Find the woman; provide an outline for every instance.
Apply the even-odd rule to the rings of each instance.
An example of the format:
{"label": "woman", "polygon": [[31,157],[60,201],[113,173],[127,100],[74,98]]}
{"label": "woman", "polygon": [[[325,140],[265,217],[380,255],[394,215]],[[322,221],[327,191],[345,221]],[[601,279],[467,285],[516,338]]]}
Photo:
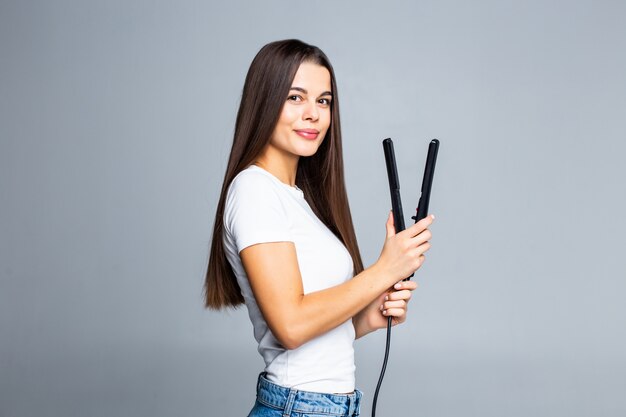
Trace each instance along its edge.
{"label": "woman", "polygon": [[237,119],[233,143],[217,209],[205,287],[207,307],[216,309],[246,304],[266,367],[257,383],[257,400],[249,416],[282,416],[294,413],[324,413],[328,415],[358,415],[361,392],[355,389],[353,340],[385,326],[390,316],[397,325],[405,320],[407,303],[417,283],[402,280],[422,266],[431,236],[428,228],[434,217],[430,216],[396,235],[391,212],[386,223],[387,234],[381,254],[375,264],[364,270],[355,236],[344,183],[339,111],[335,78],[331,64],[320,49],[297,40],[272,42],[263,47],[255,57],[247,74]]}

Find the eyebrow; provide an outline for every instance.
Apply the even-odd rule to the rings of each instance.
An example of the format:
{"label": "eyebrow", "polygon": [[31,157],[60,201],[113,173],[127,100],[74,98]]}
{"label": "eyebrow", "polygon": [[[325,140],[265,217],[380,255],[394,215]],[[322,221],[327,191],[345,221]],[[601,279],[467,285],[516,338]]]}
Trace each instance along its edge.
{"label": "eyebrow", "polygon": [[[290,90],[294,90],[299,91],[305,94],[308,94],[308,92],[306,89],[299,87],[294,87],[296,86],[292,87],[291,86]],[[326,91],[319,95],[320,96],[328,96],[328,95],[332,96],[332,92],[328,91]]]}

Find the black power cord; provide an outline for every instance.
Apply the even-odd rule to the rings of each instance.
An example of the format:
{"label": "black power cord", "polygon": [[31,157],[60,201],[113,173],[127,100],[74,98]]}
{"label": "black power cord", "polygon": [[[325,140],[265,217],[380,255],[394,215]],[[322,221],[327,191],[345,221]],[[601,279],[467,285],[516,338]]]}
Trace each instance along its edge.
{"label": "black power cord", "polygon": [[387,322],[387,328],[386,345],[383,364],[375,392],[373,400],[372,411],[372,417],[375,417],[376,413],[376,409],[378,396],[379,392],[385,373],[389,355],[390,348],[391,330],[392,318],[390,315]]}

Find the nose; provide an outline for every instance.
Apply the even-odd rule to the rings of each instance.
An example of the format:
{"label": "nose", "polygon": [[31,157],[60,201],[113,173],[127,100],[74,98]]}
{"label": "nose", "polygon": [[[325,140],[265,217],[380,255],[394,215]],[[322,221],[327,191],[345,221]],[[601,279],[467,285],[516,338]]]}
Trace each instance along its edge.
{"label": "nose", "polygon": [[316,102],[308,102],[304,109],[303,115],[303,119],[305,120],[312,121],[317,121],[319,118],[319,110]]}

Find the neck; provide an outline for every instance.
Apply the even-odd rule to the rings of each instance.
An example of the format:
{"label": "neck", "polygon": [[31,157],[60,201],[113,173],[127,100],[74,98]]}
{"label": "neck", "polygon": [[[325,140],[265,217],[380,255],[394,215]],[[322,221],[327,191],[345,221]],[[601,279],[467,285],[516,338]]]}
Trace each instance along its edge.
{"label": "neck", "polygon": [[254,164],[268,171],[282,182],[291,186],[295,185],[296,176],[297,172],[299,157],[291,154],[287,155],[281,153],[273,147],[269,147],[260,155],[255,159]]}

